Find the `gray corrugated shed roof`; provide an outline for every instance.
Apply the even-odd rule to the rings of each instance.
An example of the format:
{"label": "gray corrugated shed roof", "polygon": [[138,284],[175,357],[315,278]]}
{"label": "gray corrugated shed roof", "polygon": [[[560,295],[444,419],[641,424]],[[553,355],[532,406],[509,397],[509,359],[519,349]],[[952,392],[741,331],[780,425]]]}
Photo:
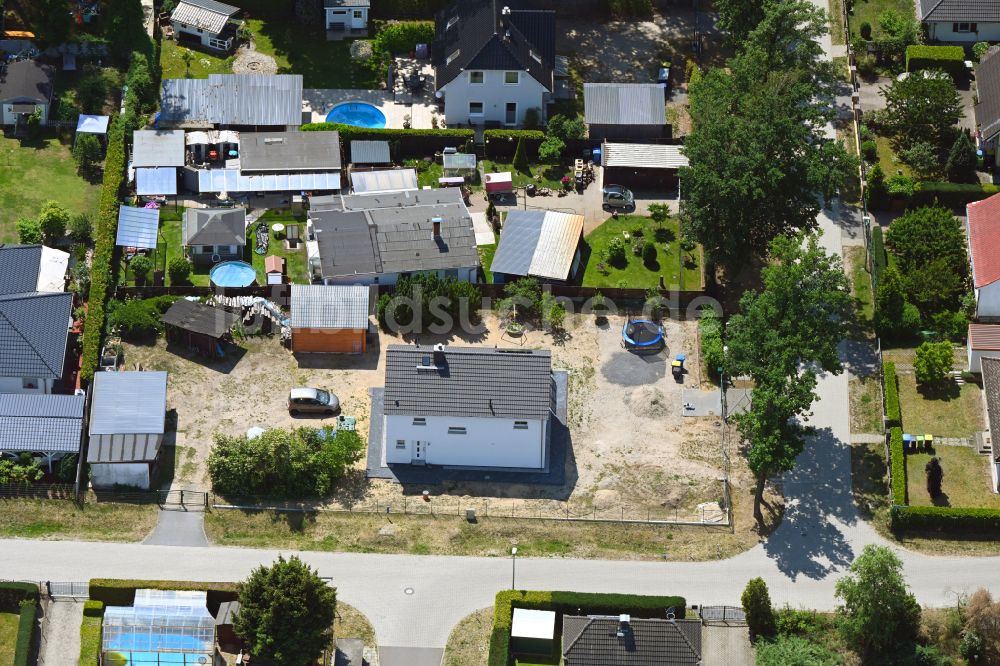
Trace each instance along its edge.
{"label": "gray corrugated shed roof", "polygon": [[183,130],[136,130],[133,135],[134,143],[132,164],[134,168],[145,167],[180,167],[185,165],[185,134]]}
{"label": "gray corrugated shed roof", "polygon": [[11,377],[57,379],[62,377],[67,345],[68,329],[72,312],[72,293],[36,293],[0,295],[0,376]]}
{"label": "gray corrugated shed roof", "polygon": [[212,0],[180,0],[171,16],[171,20],[196,27],[216,34],[222,31],[231,16],[239,11],[239,8]]}
{"label": "gray corrugated shed roof", "polygon": [[366,193],[393,192],[418,189],[418,179],[415,169],[390,169],[392,170],[369,171],[357,171],[351,173],[351,180],[354,192],[359,194]]}
{"label": "gray corrugated shed roof", "polygon": [[1000,133],[1000,47],[993,46],[977,67],[975,73],[978,96],[978,102],[975,106],[975,118],[984,141],[988,141]]}
{"label": "gray corrugated shed roof", "polygon": [[921,20],[940,22],[1000,22],[1000,1],[996,0],[920,0]]}
{"label": "gray corrugated shed roof", "polygon": [[351,164],[391,164],[390,147],[388,141],[370,141],[356,140],[350,142],[351,160]]}
{"label": "gray corrugated shed roof", "polygon": [[370,0],[324,0],[324,7],[370,7]]}
{"label": "gray corrugated shed roof", "polygon": [[156,168],[142,168],[136,169],[136,194],[141,195],[177,195],[177,171],[175,167],[158,167]]}
{"label": "gray corrugated shed roof", "polygon": [[367,286],[353,285],[349,286],[303,285],[293,284],[291,290],[291,328],[340,329],[367,329],[369,320],[369,290]]}
{"label": "gray corrugated shed roof", "polygon": [[227,310],[210,306],[200,303],[182,299],[174,302],[161,318],[164,323],[198,334],[206,335],[213,338],[220,338],[228,332],[240,319],[238,315]]}
{"label": "gray corrugated shed roof", "polygon": [[0,394],[0,451],[78,452],[80,447],[85,396],[44,394]]}
{"label": "gray corrugated shed roof", "polygon": [[190,208],[185,210],[182,227],[182,242],[183,246],[202,245],[231,245],[244,246],[246,242],[246,209],[241,208],[203,209],[196,209]]}
{"label": "gray corrugated shed roof", "polygon": [[664,90],[661,84],[611,83],[584,83],[585,114],[586,124],[619,125],[666,125],[666,120]]}
{"label": "gray corrugated shed roof", "polygon": [[492,272],[524,276],[528,275],[555,280],[566,280],[569,276],[575,254],[582,235],[584,221],[583,216],[550,211],[528,211],[515,209],[508,212],[491,268]]}
{"label": "gray corrugated shed roof", "polygon": [[390,345],[386,354],[385,415],[441,416],[459,416],[538,419],[547,419],[551,411],[553,392],[550,351],[544,350],[446,347],[443,353],[435,353],[433,346]]}
{"label": "gray corrugated shed roof", "polygon": [[340,141],[337,131],[328,132],[300,132],[240,133],[240,168],[243,173],[258,172],[316,171],[337,170],[341,169]]}
{"label": "gray corrugated shed roof", "polygon": [[157,458],[162,438],[159,434],[126,434],[107,437],[95,437],[90,439],[87,454],[87,463],[103,463],[150,462]]}
{"label": "gray corrugated shed roof", "polygon": [[7,64],[5,75],[0,80],[0,101],[29,100],[39,103],[51,101],[53,86],[54,72],[52,68],[35,60],[20,60]]}
{"label": "gray corrugated shed roof", "polygon": [[602,167],[609,167],[676,169],[688,165],[688,159],[683,154],[679,145],[624,143],[605,142],[602,146]]}
{"label": "gray corrugated shed roof", "polygon": [[39,276],[42,251],[42,245],[0,245],[0,295],[34,292],[36,290]]}
{"label": "gray corrugated shed roof", "polygon": [[125,247],[148,248],[155,249],[157,245],[157,239],[159,219],[159,208],[139,208],[121,205],[119,212],[116,245]]}
{"label": "gray corrugated shed roof", "polygon": [[166,79],[162,83],[161,122],[204,127],[215,125],[250,126],[299,126],[302,122],[302,75],[269,75],[211,74],[207,79]]}
{"label": "gray corrugated shed roof", "polygon": [[586,617],[565,615],[563,619],[563,653],[566,666],[698,666],[701,662],[701,622],[694,620],[677,620],[632,618],[624,629],[624,638],[617,637],[621,620],[617,617]]}
{"label": "gray corrugated shed roof", "polygon": [[167,371],[138,372],[126,371],[122,372],[100,372],[95,374],[93,381],[93,391],[89,435],[116,434],[160,434],[164,433],[166,407]]}

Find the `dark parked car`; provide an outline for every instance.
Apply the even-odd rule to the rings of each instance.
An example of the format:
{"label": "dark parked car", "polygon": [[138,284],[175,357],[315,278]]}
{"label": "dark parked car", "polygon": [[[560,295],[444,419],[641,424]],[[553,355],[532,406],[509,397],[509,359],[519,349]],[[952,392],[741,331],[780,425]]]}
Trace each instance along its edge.
{"label": "dark parked car", "polygon": [[328,391],[314,388],[295,388],[290,391],[288,402],[289,413],[293,416],[303,413],[315,413],[329,415],[335,415],[340,409],[339,400],[337,396]]}
{"label": "dark parked car", "polygon": [[629,209],[634,207],[634,197],[632,192],[628,189],[619,185],[606,185],[603,189],[603,206],[607,208],[618,209]]}

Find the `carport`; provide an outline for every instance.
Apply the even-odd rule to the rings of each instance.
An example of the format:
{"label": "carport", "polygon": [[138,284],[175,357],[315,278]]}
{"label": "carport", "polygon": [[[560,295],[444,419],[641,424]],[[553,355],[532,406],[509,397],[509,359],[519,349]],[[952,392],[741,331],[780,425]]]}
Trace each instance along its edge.
{"label": "carport", "polygon": [[240,320],[240,315],[226,310],[183,299],[177,301],[160,317],[166,326],[167,341],[183,345],[202,355],[214,358],[223,356],[220,342]]}
{"label": "carport", "polygon": [[623,143],[603,142],[601,153],[601,163],[604,170],[603,180],[605,184],[618,184],[633,189],[645,189],[672,190],[678,187],[678,170],[683,166],[688,166],[688,159],[681,153],[681,145],[633,143]]}

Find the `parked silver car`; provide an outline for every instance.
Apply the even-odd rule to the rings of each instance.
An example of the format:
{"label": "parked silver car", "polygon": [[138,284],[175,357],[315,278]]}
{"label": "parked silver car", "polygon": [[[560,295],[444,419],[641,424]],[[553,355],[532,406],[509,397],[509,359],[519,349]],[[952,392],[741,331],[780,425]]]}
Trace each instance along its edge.
{"label": "parked silver car", "polygon": [[290,392],[288,400],[288,412],[293,416],[301,414],[323,414],[332,416],[340,410],[339,398],[331,392],[322,389],[304,388],[293,388]]}
{"label": "parked silver car", "polygon": [[605,208],[620,209],[629,209],[634,207],[634,197],[632,192],[628,189],[619,185],[605,185],[602,191],[603,195],[603,205]]}

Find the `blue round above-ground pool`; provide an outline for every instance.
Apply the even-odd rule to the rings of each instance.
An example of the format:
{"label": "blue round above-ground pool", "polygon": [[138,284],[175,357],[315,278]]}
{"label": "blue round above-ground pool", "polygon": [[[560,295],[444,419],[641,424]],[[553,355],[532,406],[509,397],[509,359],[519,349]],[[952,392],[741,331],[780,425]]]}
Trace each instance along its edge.
{"label": "blue round above-ground pool", "polygon": [[245,262],[239,261],[227,261],[218,264],[211,269],[209,276],[213,285],[220,287],[238,288],[251,286],[256,280],[256,271],[253,266]]}
{"label": "blue round above-ground pool", "polygon": [[370,103],[362,102],[346,102],[334,106],[328,113],[326,117],[327,122],[339,123],[358,127],[371,128],[384,128],[386,124],[386,118],[382,111]]}

